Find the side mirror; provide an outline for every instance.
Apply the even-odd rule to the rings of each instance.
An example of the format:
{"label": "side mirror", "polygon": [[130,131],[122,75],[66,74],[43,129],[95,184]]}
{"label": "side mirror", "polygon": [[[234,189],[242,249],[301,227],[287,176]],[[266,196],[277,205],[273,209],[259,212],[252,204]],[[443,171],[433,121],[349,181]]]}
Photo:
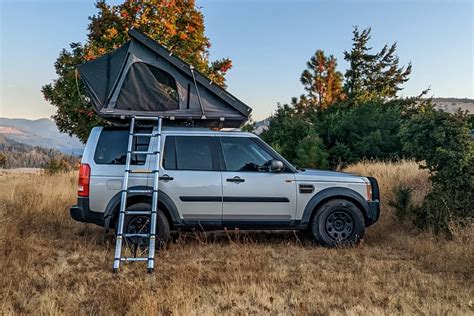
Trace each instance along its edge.
{"label": "side mirror", "polygon": [[280,172],[284,169],[284,165],[283,165],[282,161],[276,160],[272,160],[270,166],[270,171],[273,172]]}

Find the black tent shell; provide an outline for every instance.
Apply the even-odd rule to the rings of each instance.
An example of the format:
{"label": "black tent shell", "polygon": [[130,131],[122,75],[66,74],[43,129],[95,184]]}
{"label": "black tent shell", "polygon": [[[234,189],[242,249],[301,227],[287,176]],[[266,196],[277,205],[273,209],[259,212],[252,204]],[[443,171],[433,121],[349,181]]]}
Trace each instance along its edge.
{"label": "black tent shell", "polygon": [[131,39],[126,43],[111,53],[78,66],[80,76],[90,96],[91,102],[98,115],[106,119],[113,120],[127,118],[131,116],[161,116],[167,119],[178,121],[191,120],[205,126],[234,127],[241,126],[248,118],[251,112],[251,108],[211,81],[192,67],[158,43],[139,31],[132,29],[128,33]]}

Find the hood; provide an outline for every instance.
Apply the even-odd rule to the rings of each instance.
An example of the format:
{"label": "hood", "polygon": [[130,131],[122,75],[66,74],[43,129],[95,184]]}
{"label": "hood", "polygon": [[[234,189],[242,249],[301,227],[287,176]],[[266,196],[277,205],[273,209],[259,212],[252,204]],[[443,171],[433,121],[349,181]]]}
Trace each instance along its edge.
{"label": "hood", "polygon": [[343,172],[328,171],[324,170],[309,169],[305,169],[305,171],[301,171],[295,174],[296,181],[315,181],[315,182],[319,181],[342,182],[352,182],[352,183],[356,182],[365,183],[364,177],[363,177],[349,173]]}

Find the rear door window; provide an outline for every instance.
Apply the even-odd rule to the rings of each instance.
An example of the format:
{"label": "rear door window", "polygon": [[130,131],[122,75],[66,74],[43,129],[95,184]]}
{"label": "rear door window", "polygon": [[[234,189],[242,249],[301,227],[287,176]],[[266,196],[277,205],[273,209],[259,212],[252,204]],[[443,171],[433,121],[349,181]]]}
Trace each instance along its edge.
{"label": "rear door window", "polygon": [[184,170],[209,171],[218,170],[217,145],[217,139],[213,137],[203,136],[168,136],[166,139],[164,151],[163,164],[164,169],[171,170]]}
{"label": "rear door window", "polygon": [[[94,156],[94,160],[96,164],[109,165],[125,165],[129,135],[129,130],[117,129],[110,129],[104,128],[102,131],[98,141]],[[136,151],[148,151],[150,139],[149,137],[134,137],[134,142],[132,145],[132,149]],[[144,165],[146,160],[146,155],[142,155],[132,154],[131,165]],[[141,132],[149,133],[150,131],[146,131],[142,130]]]}

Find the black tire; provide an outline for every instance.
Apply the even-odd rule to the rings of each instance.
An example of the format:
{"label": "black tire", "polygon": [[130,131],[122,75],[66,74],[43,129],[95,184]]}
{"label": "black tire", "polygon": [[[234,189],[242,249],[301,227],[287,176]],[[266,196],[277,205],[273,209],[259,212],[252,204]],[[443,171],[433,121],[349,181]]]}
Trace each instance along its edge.
{"label": "black tire", "polygon": [[[126,215],[124,223],[124,233],[149,233],[149,215]],[[170,225],[166,216],[162,210],[158,209],[157,215],[156,236],[157,240],[156,245],[157,249],[164,247],[168,242],[170,238]],[[135,245],[142,246],[148,246],[148,238],[138,237],[129,237],[131,238],[126,238],[127,242]],[[127,208],[127,210],[151,210],[151,205],[147,203],[138,203],[132,205]]]}
{"label": "black tire", "polygon": [[317,243],[323,246],[330,247],[356,245],[363,237],[365,230],[365,221],[361,210],[353,203],[347,200],[341,199],[334,199],[326,202],[317,209],[311,225],[311,231],[314,238]]}

